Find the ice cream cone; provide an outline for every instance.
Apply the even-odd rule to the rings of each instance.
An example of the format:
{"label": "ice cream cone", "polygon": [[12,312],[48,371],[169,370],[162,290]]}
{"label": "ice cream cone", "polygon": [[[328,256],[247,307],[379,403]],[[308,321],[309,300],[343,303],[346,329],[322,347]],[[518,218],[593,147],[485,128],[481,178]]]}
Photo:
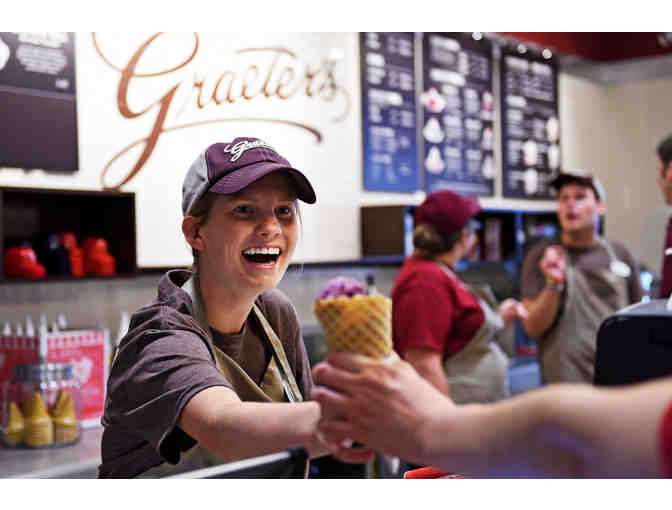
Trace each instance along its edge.
{"label": "ice cream cone", "polygon": [[55,442],[72,442],[77,440],[78,434],[78,422],[75,410],[74,400],[71,395],[61,390],[58,395],[56,402],[52,410],[53,423],[54,427],[54,438]]}
{"label": "ice cream cone", "polygon": [[14,446],[20,444],[23,440],[23,434],[25,426],[25,420],[18,406],[15,402],[10,402],[8,412],[8,421],[6,429],[5,439],[8,444]]}
{"label": "ice cream cone", "polygon": [[29,446],[44,446],[53,443],[53,435],[52,420],[47,412],[45,404],[40,393],[36,392],[29,393],[23,403],[23,412],[25,421],[24,438],[25,444]]}
{"label": "ice cream cone", "polygon": [[392,351],[391,318],[392,304],[389,298],[380,294],[372,295],[355,295],[351,297],[342,296],[317,300],[314,305],[314,311],[324,330],[327,342],[331,351],[347,351],[361,354],[376,358],[386,358]]}

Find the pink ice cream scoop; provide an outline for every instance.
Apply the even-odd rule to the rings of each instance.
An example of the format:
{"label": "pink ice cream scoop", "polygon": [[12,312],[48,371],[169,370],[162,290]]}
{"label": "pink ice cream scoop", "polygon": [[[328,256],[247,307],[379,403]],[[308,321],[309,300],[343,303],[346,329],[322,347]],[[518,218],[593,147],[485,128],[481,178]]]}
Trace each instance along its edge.
{"label": "pink ice cream scoop", "polygon": [[342,296],[351,297],[358,294],[367,295],[366,286],[355,278],[340,276],[329,279],[318,295],[317,300]]}

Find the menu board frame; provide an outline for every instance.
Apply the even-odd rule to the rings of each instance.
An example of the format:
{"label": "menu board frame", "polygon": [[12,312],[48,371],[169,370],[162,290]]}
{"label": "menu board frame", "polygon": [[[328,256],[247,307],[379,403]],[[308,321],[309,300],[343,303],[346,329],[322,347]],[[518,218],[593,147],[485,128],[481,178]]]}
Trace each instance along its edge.
{"label": "menu board frame", "polygon": [[[540,54],[529,50],[523,54],[513,48],[502,48],[500,62],[500,109],[502,176],[502,196],[506,198],[537,200],[554,200],[554,194],[549,184],[562,168],[561,161],[558,79],[558,67],[554,57],[545,58]],[[547,67],[551,73],[550,78],[543,78],[545,71],[541,67]],[[543,99],[550,93],[544,88],[552,87],[552,100]],[[528,70],[524,70],[523,62],[527,63]],[[537,84],[536,91],[531,87]],[[519,65],[518,70],[511,69]]]}
{"label": "menu board frame", "polygon": [[[367,191],[379,191],[413,193],[421,189],[421,178],[418,159],[418,149],[417,74],[416,70],[417,54],[414,32],[359,32],[359,40],[362,122],[362,151],[363,189]],[[410,47],[410,62],[404,53]],[[409,77],[412,82],[409,90]]]}
{"label": "menu board frame", "polygon": [[422,92],[421,96],[422,124],[420,128],[422,164],[426,193],[448,189],[467,195],[487,197],[494,196],[497,171],[495,152],[495,135],[494,48],[493,42],[485,37],[474,38],[471,32],[427,32],[422,35]]}
{"label": "menu board frame", "polygon": [[13,167],[71,173],[79,170],[76,86],[75,34],[71,32],[0,32],[0,167]]}

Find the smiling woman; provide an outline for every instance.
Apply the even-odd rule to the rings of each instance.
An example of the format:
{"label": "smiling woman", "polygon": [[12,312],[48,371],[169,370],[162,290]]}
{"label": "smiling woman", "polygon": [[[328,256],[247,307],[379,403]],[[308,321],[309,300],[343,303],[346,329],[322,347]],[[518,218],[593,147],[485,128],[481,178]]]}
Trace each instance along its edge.
{"label": "smiling woman", "polygon": [[[317,199],[308,179],[264,141],[251,138],[238,138],[230,143],[215,143],[201,153],[188,171],[183,184],[183,233],[194,254],[192,271],[171,270],[160,280],[157,300],[134,313],[128,333],[121,341],[111,369],[103,425],[101,477],[156,477],[298,447],[305,447],[312,458],[328,453],[316,430],[321,411],[315,402],[304,402],[312,387],[310,368],[296,313],[286,296],[275,288],[289,265],[298,239],[298,200],[313,204]],[[352,461],[366,461],[372,453],[366,449],[356,449],[347,454]]]}

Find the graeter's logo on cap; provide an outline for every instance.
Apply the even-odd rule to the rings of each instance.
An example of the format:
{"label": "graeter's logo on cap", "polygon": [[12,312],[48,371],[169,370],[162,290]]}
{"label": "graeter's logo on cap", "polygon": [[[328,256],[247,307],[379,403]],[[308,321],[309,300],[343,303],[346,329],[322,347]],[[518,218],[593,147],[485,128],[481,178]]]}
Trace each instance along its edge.
{"label": "graeter's logo on cap", "polygon": [[253,141],[242,141],[237,143],[232,146],[228,144],[223,150],[224,153],[229,153],[233,155],[230,160],[232,162],[237,161],[241,156],[244,152],[250,149],[261,147],[267,148],[275,152],[275,149],[265,142],[261,140],[257,140]]}

